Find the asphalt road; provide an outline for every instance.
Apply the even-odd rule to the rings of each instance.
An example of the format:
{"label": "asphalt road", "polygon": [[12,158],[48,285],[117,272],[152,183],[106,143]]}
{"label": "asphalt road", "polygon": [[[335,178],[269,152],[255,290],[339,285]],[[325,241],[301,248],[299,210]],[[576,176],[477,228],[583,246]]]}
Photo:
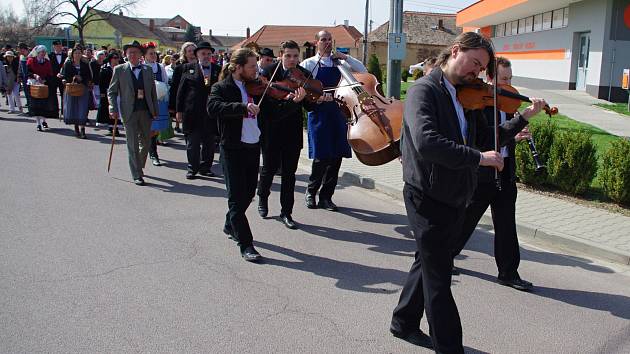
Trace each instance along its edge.
{"label": "asphalt road", "polygon": [[[0,112],[0,353],[171,353],[385,353],[428,352],[389,336],[388,325],[415,248],[401,203],[383,195],[342,184],[335,195],[340,213],[305,209],[302,200],[308,171],[299,171],[294,217],[301,225],[300,231],[290,231],[274,218],[279,214],[278,184],[270,200],[271,218],[262,221],[252,203],[248,215],[259,251],[267,258],[263,265],[243,262],[236,246],[221,233],[226,207],[221,177],[185,181],[185,152],[180,138],[159,151],[167,166],[146,168],[148,187],[137,187],[131,183],[123,140],[119,138],[110,175],[105,171],[110,140],[101,129],[88,128],[89,141],[74,138],[70,129],[57,120],[49,120],[51,130],[38,134],[31,119]],[[550,245],[523,245],[520,275],[536,284],[534,293],[524,293],[496,284],[491,234],[480,229],[457,262],[463,274],[453,278],[453,289],[463,322],[464,342],[469,352],[514,353],[630,353],[630,270],[576,255],[557,255]]]}

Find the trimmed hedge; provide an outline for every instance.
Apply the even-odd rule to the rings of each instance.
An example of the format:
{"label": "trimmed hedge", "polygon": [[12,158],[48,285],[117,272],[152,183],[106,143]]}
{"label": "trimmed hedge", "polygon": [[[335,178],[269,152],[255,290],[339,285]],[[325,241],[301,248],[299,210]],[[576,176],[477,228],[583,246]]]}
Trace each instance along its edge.
{"label": "trimmed hedge", "polygon": [[591,135],[584,132],[563,132],[555,134],[548,160],[548,181],[559,188],[563,191],[576,195],[584,193],[589,187],[597,171],[597,162],[596,149],[591,139]]}
{"label": "trimmed hedge", "polygon": [[602,158],[602,163],[598,178],[606,195],[614,201],[623,204],[630,204],[630,140],[619,140],[613,142]]}

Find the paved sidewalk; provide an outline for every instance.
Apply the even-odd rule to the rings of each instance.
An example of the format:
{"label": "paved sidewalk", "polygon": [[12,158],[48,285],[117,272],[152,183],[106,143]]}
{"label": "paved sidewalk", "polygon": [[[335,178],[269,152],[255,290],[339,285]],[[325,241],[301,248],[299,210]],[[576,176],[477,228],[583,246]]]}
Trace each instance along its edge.
{"label": "paved sidewalk", "polygon": [[[519,237],[550,243],[563,248],[630,266],[630,217],[608,212],[604,210],[582,206],[566,201],[521,190],[518,193],[516,218]],[[402,165],[396,160],[381,166],[365,166],[356,159],[344,159],[339,176],[346,182],[385,193],[398,199],[402,199]],[[305,135],[305,146],[302,151],[301,167],[310,172],[310,160],[308,160],[308,150]],[[481,223],[492,225],[489,209]]]}
{"label": "paved sidewalk", "polygon": [[552,106],[557,106],[560,113],[578,121],[590,124],[618,136],[630,137],[630,116],[626,116],[593,105],[597,103],[609,104],[607,101],[595,98],[582,91],[568,90],[537,90],[518,87],[519,92],[528,97],[542,97]]}

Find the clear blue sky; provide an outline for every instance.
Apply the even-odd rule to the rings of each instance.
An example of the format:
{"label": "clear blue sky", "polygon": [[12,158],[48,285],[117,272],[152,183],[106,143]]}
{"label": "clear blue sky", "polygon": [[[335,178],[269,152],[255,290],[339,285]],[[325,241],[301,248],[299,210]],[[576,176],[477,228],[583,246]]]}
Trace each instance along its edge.
{"label": "clear blue sky", "polygon": [[[197,26],[201,26],[204,33],[212,28],[214,34],[223,35],[227,34],[244,36],[246,26],[251,28],[252,33],[266,24],[305,25],[331,25],[335,22],[340,25],[346,19],[363,33],[365,0],[318,0],[314,1],[294,0],[141,0],[131,16],[141,17],[172,17],[178,14]],[[404,10],[432,12],[455,12],[477,1],[475,0],[404,0]],[[389,12],[390,0],[371,0],[371,17],[374,29],[389,19]],[[15,1],[10,4],[16,12],[22,12],[22,1]]]}

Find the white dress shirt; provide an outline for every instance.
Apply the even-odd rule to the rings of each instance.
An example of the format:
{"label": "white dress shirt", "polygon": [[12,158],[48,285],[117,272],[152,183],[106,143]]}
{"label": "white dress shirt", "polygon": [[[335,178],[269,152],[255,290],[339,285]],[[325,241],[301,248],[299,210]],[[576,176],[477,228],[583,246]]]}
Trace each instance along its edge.
{"label": "white dress shirt", "polygon": [[457,92],[454,86],[444,77],[445,85],[451,97],[457,116],[459,123],[460,129],[464,143],[467,145],[467,132],[468,130],[467,123],[464,112],[463,107],[457,98]]}

